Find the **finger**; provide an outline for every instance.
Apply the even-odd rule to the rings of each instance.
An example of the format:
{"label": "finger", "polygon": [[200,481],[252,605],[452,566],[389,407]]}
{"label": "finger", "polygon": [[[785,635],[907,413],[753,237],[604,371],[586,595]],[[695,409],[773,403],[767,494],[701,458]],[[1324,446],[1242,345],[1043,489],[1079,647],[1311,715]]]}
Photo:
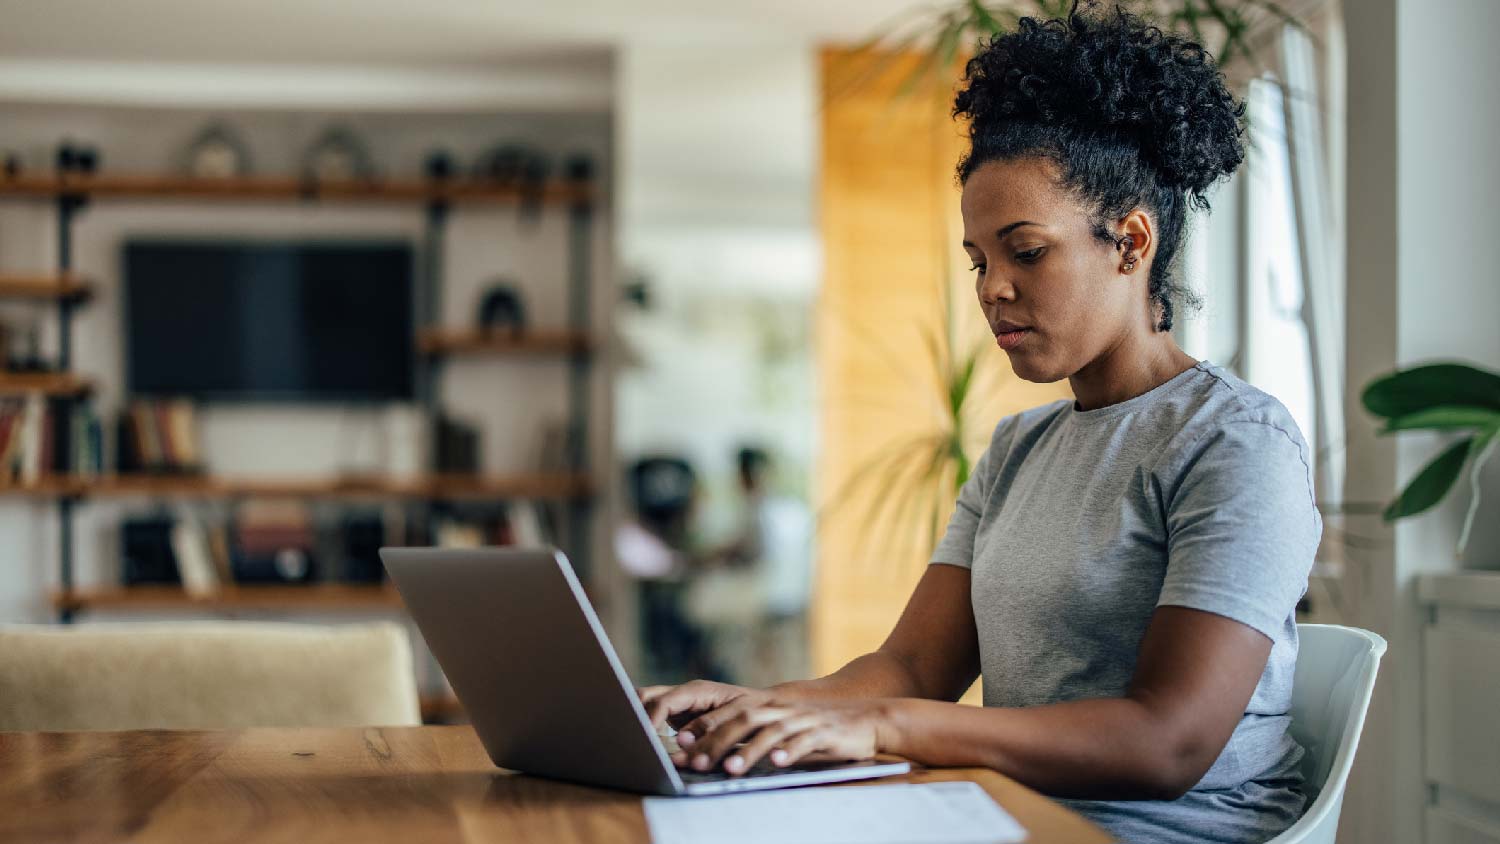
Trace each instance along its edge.
{"label": "finger", "polygon": [[711,733],[729,720],[738,717],[745,711],[755,705],[753,701],[745,697],[741,697],[701,713],[678,728],[677,739],[680,746],[687,747],[695,746],[705,736]]}
{"label": "finger", "polygon": [[816,728],[800,732],[771,752],[771,763],[778,767],[786,767],[797,763],[826,748],[826,735],[824,729]]}
{"label": "finger", "polygon": [[731,774],[740,774],[758,764],[765,755],[772,752],[792,737],[816,726],[818,720],[814,715],[786,718],[763,727],[747,742],[732,752],[724,761],[724,769]]}
{"label": "finger", "polygon": [[692,765],[695,770],[706,771],[720,764],[723,758],[736,749],[737,745],[764,726],[775,722],[788,715],[787,711],[778,707],[758,707],[748,709],[722,723],[715,729],[694,743],[692,751]]}
{"label": "finger", "polygon": [[656,685],[636,689],[639,698],[644,703],[648,703],[656,699],[670,691],[676,687],[668,685]]}
{"label": "finger", "polygon": [[685,713],[692,715],[714,708],[724,695],[711,685],[698,680],[677,686],[667,687],[645,704],[647,714],[653,725],[658,730],[670,720]]}

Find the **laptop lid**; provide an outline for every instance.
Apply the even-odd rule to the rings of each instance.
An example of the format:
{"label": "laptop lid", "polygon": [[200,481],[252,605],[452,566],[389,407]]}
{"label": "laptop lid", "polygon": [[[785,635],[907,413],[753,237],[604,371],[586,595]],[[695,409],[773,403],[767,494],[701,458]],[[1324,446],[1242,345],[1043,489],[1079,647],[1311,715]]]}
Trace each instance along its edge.
{"label": "laptop lid", "polygon": [[677,794],[684,785],[657,737],[631,683],[566,558],[557,549],[468,549],[382,548],[380,554],[416,624],[466,710],[490,758],[497,766],[542,776],[645,793]]}

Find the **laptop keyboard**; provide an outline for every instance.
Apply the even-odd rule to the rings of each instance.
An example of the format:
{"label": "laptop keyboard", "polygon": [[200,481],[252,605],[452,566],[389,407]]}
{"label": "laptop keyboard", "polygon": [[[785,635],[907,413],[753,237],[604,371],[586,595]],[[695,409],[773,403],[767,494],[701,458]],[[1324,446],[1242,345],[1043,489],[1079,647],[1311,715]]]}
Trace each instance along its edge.
{"label": "laptop keyboard", "polygon": [[[747,771],[733,776],[739,778],[750,778],[820,770],[840,766],[834,763],[815,763],[777,767],[766,758],[763,758]],[[684,783],[714,782],[732,777],[721,769],[705,772],[701,772],[688,768],[678,767],[678,773]],[[669,755],[679,750],[673,735],[658,735],[664,748]]]}

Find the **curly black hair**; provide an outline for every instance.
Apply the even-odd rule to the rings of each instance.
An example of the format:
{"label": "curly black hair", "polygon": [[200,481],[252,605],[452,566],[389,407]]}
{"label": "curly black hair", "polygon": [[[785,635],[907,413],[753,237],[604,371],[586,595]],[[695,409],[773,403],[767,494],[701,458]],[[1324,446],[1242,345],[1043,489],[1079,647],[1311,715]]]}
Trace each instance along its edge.
{"label": "curly black hair", "polygon": [[1171,330],[1176,300],[1196,305],[1193,295],[1176,280],[1176,260],[1182,242],[1188,205],[1207,211],[1206,191],[1219,179],[1232,173],[1243,159],[1244,105],[1232,95],[1212,58],[1201,45],[1151,25],[1117,7],[1110,13],[1076,3],[1066,19],[1023,18],[1016,31],[993,36],[967,64],[963,85],[956,96],[952,116],[969,120],[970,148],[957,165],[961,183],[982,163],[1044,155],[1059,166],[1064,183],[1095,207],[1094,236],[1115,243],[1107,225],[1138,207],[1150,210],[1157,226],[1156,254],[1147,288],[1158,313],[1158,330]]}

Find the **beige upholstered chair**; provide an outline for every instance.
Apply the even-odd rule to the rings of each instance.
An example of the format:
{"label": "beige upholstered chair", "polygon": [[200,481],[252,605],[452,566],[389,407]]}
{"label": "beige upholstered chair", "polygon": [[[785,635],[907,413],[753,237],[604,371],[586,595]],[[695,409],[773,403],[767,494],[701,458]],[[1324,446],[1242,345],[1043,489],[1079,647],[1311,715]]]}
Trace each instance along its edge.
{"label": "beige upholstered chair", "polygon": [[393,623],[326,626],[240,622],[181,622],[64,626],[0,626],[0,730],[86,730],[220,728],[263,726],[384,726],[417,724],[420,720],[410,643],[404,629]]}

